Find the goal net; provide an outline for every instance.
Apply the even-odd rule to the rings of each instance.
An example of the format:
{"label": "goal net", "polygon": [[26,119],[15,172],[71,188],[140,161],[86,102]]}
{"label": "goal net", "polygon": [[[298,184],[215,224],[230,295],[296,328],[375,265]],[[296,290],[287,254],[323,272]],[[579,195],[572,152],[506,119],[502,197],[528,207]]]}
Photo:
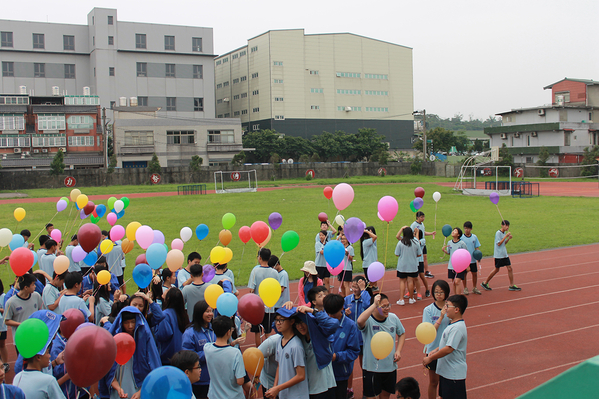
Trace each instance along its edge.
{"label": "goal net", "polygon": [[217,194],[227,193],[250,192],[256,192],[258,187],[256,170],[248,170],[244,171],[218,171],[214,172],[215,190]]}

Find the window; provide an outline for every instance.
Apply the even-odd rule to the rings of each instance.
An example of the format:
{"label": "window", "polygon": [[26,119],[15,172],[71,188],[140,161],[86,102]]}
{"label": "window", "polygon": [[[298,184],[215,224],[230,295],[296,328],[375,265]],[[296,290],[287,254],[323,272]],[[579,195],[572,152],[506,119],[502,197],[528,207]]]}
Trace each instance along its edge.
{"label": "window", "polygon": [[283,102],[284,100],[284,98],[282,97],[275,97],[275,102]]}
{"label": "window", "polygon": [[244,50],[240,52],[239,55],[240,57],[245,56],[246,56],[246,50]]}
{"label": "window", "polygon": [[223,116],[224,115],[221,114],[217,115],[217,118],[223,118]]}
{"label": "window", "polygon": [[141,145],[153,145],[154,143],[153,131],[125,131],[124,136],[125,141],[124,145],[128,146]]}
{"label": "window", "polygon": [[232,59],[237,59],[239,56],[239,54],[233,54],[232,57]]}
{"label": "window", "polygon": [[83,96],[73,95],[66,95],[64,99],[65,105],[100,105],[100,100],[98,96],[89,96],[81,95]]}
{"label": "window", "polygon": [[195,131],[167,131],[167,144],[195,144]]}
{"label": "window", "polygon": [[108,45],[114,45],[114,37],[112,36],[108,36]]}
{"label": "window", "polygon": [[384,107],[367,107],[364,109],[368,112],[389,112],[388,108]]}
{"label": "window", "polygon": [[93,76],[96,77],[96,67],[94,67],[93,70]]}
{"label": "window", "polygon": [[107,17],[108,21],[108,25],[113,25],[113,16],[109,16]]}
{"label": "window", "polygon": [[247,96],[247,92],[245,93],[241,93],[241,98],[247,98],[248,94]]}
{"label": "window", "polygon": [[76,78],[75,69],[75,64],[64,64],[64,78],[67,79],[74,79]]}
{"label": "window", "polygon": [[235,78],[234,80],[233,78],[233,84],[239,83],[239,78]]}
{"label": "window", "polygon": [[311,93],[323,93],[323,88],[312,88],[310,89]]}
{"label": "window", "polygon": [[275,115],[275,120],[285,120],[285,119],[284,115]]}
{"label": "window", "polygon": [[234,116],[239,116],[240,115],[240,111],[234,111]]}
{"label": "window", "polygon": [[319,73],[319,71],[317,70],[311,70],[309,71],[310,75],[318,75]]}
{"label": "window", "polygon": [[193,65],[193,78],[196,79],[203,79],[203,65]]}
{"label": "window", "polygon": [[95,45],[95,36],[92,37],[92,43],[94,47]]}
{"label": "window", "polygon": [[239,100],[240,99],[240,95],[234,95],[233,98],[233,100]]}
{"label": "window", "polygon": [[36,49],[44,49],[45,47],[45,45],[44,34],[38,34],[34,33],[33,36],[33,48]]}
{"label": "window", "polygon": [[358,73],[342,72],[337,72],[336,75],[337,77],[356,78],[360,78],[362,74]]}
{"label": "window", "polygon": [[175,50],[175,36],[169,36],[165,35],[164,38],[164,49],[167,50]]}
{"label": "window", "polygon": [[2,76],[5,77],[14,77],[14,62],[2,62]]}
{"label": "window", "polygon": [[570,102],[570,93],[569,91],[567,92],[559,92],[555,93],[555,103],[560,103],[559,99],[560,100],[563,99],[563,102],[567,102],[566,103]]}
{"label": "window", "polygon": [[365,90],[365,94],[368,95],[377,95],[388,96],[388,91],[379,91]]}
{"label": "window", "polygon": [[247,115],[248,111],[249,110],[245,109],[241,111],[242,116],[243,115]]}
{"label": "window", "polygon": [[337,89],[337,94],[355,94],[359,95],[361,94],[361,90],[355,90],[341,89]]}
{"label": "window", "polygon": [[45,77],[45,64],[43,63],[34,63],[34,77],[43,78]]}
{"label": "window", "polygon": [[258,50],[258,46],[255,46],[251,48],[251,53],[259,51]]}
{"label": "window", "polygon": [[25,120],[23,114],[0,114],[0,131],[7,130],[25,130]]}
{"label": "window", "polygon": [[167,105],[166,106],[166,110],[169,111],[176,111],[176,97],[167,97],[166,100]]}
{"label": "window", "polygon": [[78,147],[83,147],[81,146],[89,147],[93,147],[94,145],[94,137],[84,136],[72,136],[68,137],[68,144],[69,146]]}
{"label": "window", "polygon": [[136,34],[136,48],[139,49],[146,49],[146,35],[144,34]]}
{"label": "window", "polygon": [[4,137],[0,137],[0,147],[31,147],[31,141],[29,137],[19,137],[19,135],[1,135]]}
{"label": "window", "polygon": [[365,74],[365,78],[370,79],[382,79],[386,80],[388,79],[388,75],[380,74]]}
{"label": "window", "polygon": [[13,47],[13,32],[1,32],[1,47]]}
{"label": "window", "polygon": [[74,51],[75,49],[75,37],[73,36],[67,35],[63,35],[63,49],[66,51]]}
{"label": "window", "polygon": [[273,64],[275,66],[283,66],[283,62],[281,61],[274,61]]}
{"label": "window", "polygon": [[144,96],[139,96],[137,97],[138,101],[138,106],[148,106],[148,97]]}
{"label": "window", "polygon": [[194,98],[194,111],[204,111],[203,98]]}
{"label": "window", "polygon": [[235,143],[234,131],[232,130],[208,130],[208,143]]}
{"label": "window", "polygon": [[215,64],[216,66],[221,65],[222,61],[221,60],[217,60]]}
{"label": "window", "polygon": [[230,117],[230,113],[225,113],[224,116],[225,118],[229,118]]}
{"label": "window", "polygon": [[247,76],[243,76],[240,78],[240,82],[241,80],[242,82],[247,80]]}
{"label": "window", "polygon": [[222,83],[218,83],[216,86],[217,89],[221,89],[222,87]]}
{"label": "window", "polygon": [[66,130],[66,125],[65,116],[60,114],[37,114],[38,130]]}
{"label": "window", "polygon": [[175,64],[165,64],[166,71],[165,74],[166,77],[170,77],[175,78]]}
{"label": "window", "polygon": [[67,120],[69,130],[70,129],[92,129],[94,124],[94,119],[90,116],[84,115],[82,116],[70,116]]}
{"label": "window", "polygon": [[147,77],[147,63],[142,63],[138,62],[137,65],[137,77]]}
{"label": "window", "polygon": [[258,78],[259,75],[257,71],[256,73],[254,73],[251,75],[252,79],[257,78]]}
{"label": "window", "polygon": [[311,108],[309,109],[314,110],[318,110],[320,109],[319,105],[311,105]]}
{"label": "window", "polygon": [[259,90],[254,90],[253,92],[252,90],[252,95],[258,95],[259,94]]}
{"label": "window", "polygon": [[223,100],[221,99],[217,99],[217,104],[222,104]]}
{"label": "window", "polygon": [[110,109],[114,109],[116,106],[116,101],[110,101]]}
{"label": "window", "polygon": [[115,76],[115,67],[109,67],[109,76]]}
{"label": "window", "polygon": [[227,63],[229,61],[228,56],[226,59],[225,57],[222,61],[223,63]]}
{"label": "window", "polygon": [[259,112],[259,107],[256,107],[252,109],[253,113],[255,113]]}
{"label": "window", "polygon": [[223,87],[228,87],[229,85],[229,81],[225,81],[224,83],[223,81]]}
{"label": "window", "polygon": [[252,124],[252,129],[253,131],[257,131],[260,130],[260,125],[258,124],[254,124],[253,126]]}
{"label": "window", "polygon": [[54,135],[45,134],[41,135],[34,135],[32,139],[32,147],[62,147],[66,146],[66,137],[63,135]]}
{"label": "window", "polygon": [[348,109],[349,107],[351,111],[361,111],[361,107],[351,106],[338,106],[337,109],[339,111],[348,111],[347,107]]}
{"label": "window", "polygon": [[192,39],[192,51],[195,52],[201,52],[202,50],[202,38],[194,37]]}
{"label": "window", "polygon": [[283,79],[274,79],[274,83],[277,84],[281,84],[283,83]]}

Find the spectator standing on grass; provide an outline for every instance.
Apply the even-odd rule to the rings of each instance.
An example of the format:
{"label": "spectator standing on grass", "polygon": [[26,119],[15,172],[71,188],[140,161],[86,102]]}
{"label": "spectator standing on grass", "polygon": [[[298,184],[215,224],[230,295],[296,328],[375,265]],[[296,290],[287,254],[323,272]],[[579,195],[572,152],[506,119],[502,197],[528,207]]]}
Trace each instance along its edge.
{"label": "spectator standing on grass", "polygon": [[467,288],[467,275],[469,271],[472,276],[472,292],[479,295],[482,293],[477,287],[477,279],[478,275],[477,275],[480,265],[480,261],[476,260],[473,255],[474,251],[479,249],[481,245],[476,235],[471,232],[473,227],[471,221],[466,221],[463,226],[464,230],[464,234],[462,235],[461,240],[466,244],[467,248],[471,255],[471,262],[468,268],[464,277],[464,294],[469,296],[469,292]]}
{"label": "spectator standing on grass", "polygon": [[510,285],[509,288],[510,291],[521,291],[521,288],[514,284],[513,271],[506,247],[507,243],[512,239],[512,234],[508,231],[511,223],[507,220],[502,220],[500,229],[495,233],[494,250],[495,268],[481,285],[485,290],[492,290],[489,283],[494,276],[499,272],[500,268],[505,266],[507,268]]}
{"label": "spectator standing on grass", "polygon": [[459,227],[455,227],[452,231],[451,235],[452,239],[446,245],[442,247],[443,252],[449,255],[448,270],[448,278],[452,280],[454,289],[454,293],[458,294],[462,294],[464,286],[463,287],[463,282],[465,278],[466,272],[465,270],[457,274],[454,269],[451,261],[451,257],[454,252],[459,249],[467,249],[466,245],[461,239],[462,235],[463,235],[462,231]]}
{"label": "spectator standing on grass", "polygon": [[[425,232],[424,219],[425,221],[425,214],[421,211],[417,211],[415,217],[416,217],[416,221],[412,223],[410,227],[414,231],[417,227],[422,233],[423,239],[430,235],[435,239],[436,232]],[[425,278],[434,278],[434,274],[433,276],[428,269],[427,252],[426,244],[421,252],[423,252],[425,273]]]}

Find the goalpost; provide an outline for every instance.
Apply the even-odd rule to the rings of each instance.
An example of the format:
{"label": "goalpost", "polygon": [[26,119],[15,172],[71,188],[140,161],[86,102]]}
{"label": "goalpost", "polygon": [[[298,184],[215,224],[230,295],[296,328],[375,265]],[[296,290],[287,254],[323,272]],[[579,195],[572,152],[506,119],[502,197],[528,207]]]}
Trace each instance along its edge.
{"label": "goalpost", "polygon": [[[461,191],[465,195],[469,195],[486,196],[493,192],[497,192],[500,195],[506,196],[511,194],[511,190],[512,180],[511,182],[512,171],[510,166],[498,166],[493,163],[499,160],[499,147],[494,147],[489,150],[479,154],[470,157],[465,160],[460,170],[460,173],[454,186],[454,190]],[[485,188],[477,184],[477,177],[482,177],[484,176],[495,176],[495,181],[485,182]],[[506,177],[510,181],[499,181],[499,169],[507,169]]]}
{"label": "goalpost", "polygon": [[247,170],[243,171],[214,171],[215,190],[216,194],[246,192],[256,192],[258,187],[256,170]]}

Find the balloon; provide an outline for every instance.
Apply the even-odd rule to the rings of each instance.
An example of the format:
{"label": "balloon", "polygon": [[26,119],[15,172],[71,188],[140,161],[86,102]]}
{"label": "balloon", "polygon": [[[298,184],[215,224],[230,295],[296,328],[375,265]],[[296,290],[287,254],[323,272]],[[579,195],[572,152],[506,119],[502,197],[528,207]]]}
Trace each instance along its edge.
{"label": "balloon", "polygon": [[425,194],[425,190],[421,187],[417,187],[414,191],[414,196],[419,198],[423,198]]}
{"label": "balloon", "polygon": [[269,215],[268,222],[270,226],[273,230],[276,230],[281,226],[282,222],[282,217],[279,212],[274,212]]}
{"label": "balloon", "polygon": [[226,213],[222,218],[222,224],[224,229],[227,230],[231,229],[235,224],[236,222],[236,218],[234,214],[232,213]]}
{"label": "balloon", "polygon": [[441,199],[441,194],[438,192],[434,192],[433,195],[433,199],[436,203],[437,202]]}
{"label": "balloon", "polygon": [[378,218],[382,221],[385,221],[378,211],[377,210],[377,214]]}
{"label": "balloon", "polygon": [[211,250],[210,255],[210,259],[212,263],[220,263],[225,254],[224,248],[220,246],[216,246]]}
{"label": "balloon", "polygon": [[417,326],[416,331],[416,337],[421,344],[427,345],[431,343],[435,340],[437,334],[437,330],[435,329],[434,325],[428,322],[422,322]]}
{"label": "balloon", "polygon": [[125,238],[125,239],[122,240],[121,244],[121,248],[124,254],[126,254],[130,252],[133,248],[134,247],[134,243]]}
{"label": "balloon", "polygon": [[24,243],[25,243],[24,238],[21,234],[14,234],[9,244],[9,248],[13,251],[19,247],[23,247]]}
{"label": "balloon", "polygon": [[18,327],[15,333],[14,340],[17,349],[24,359],[28,359],[33,357],[45,347],[49,337],[49,330],[47,325],[42,320],[35,318],[30,318],[23,321]]}
{"label": "balloon", "polygon": [[143,263],[147,264],[146,255],[147,254],[143,253],[139,255],[138,255],[136,259],[135,264],[136,265]]}
{"label": "balloon", "polygon": [[87,254],[80,245],[77,245],[73,250],[71,253],[71,257],[74,263],[75,262],[79,262],[83,260]]}
{"label": "balloon", "polygon": [[322,212],[320,214],[319,212],[318,218],[320,222],[326,222],[328,219],[328,215],[326,213]]}
{"label": "balloon", "polygon": [[258,244],[259,248],[263,248],[264,247],[268,244],[272,237],[273,230],[268,227],[268,235],[266,239],[262,242]]}
{"label": "balloon", "polygon": [[261,221],[255,221],[250,228],[251,238],[257,243],[255,244],[260,244],[265,241],[268,236],[269,232],[269,226],[265,222]]}
{"label": "balloon", "polygon": [[495,192],[494,192],[490,194],[489,198],[492,203],[496,205],[498,204],[499,200],[499,194]]}
{"label": "balloon", "polygon": [[134,354],[136,347],[135,341],[133,337],[127,333],[122,333],[115,334],[114,339],[116,345],[117,351],[115,361],[120,365],[125,365],[131,358]]}
{"label": "balloon", "polygon": [[447,224],[442,227],[442,233],[444,237],[448,237],[450,236],[453,229],[452,229],[451,225]]}
{"label": "balloon", "polygon": [[398,210],[398,204],[396,199],[391,196],[384,196],[379,200],[378,205],[378,213],[383,221],[391,222],[397,214]]}
{"label": "balloon", "polygon": [[76,330],[67,341],[64,352],[65,368],[68,372],[70,380],[77,386],[82,387],[87,387],[93,385],[109,372],[114,364],[117,352],[116,344],[113,336],[106,329],[95,326]]}
{"label": "balloon", "polygon": [[250,227],[246,226],[242,226],[239,230],[238,234],[241,241],[245,244],[247,244],[251,238],[251,231]]}
{"label": "balloon", "polygon": [[185,258],[185,257],[181,250],[177,249],[173,249],[167,253],[166,262],[166,263],[168,267],[173,273],[177,270],[183,265]]}
{"label": "balloon", "polygon": [[124,205],[124,209],[125,209],[130,205],[130,201],[128,197],[122,197],[121,200],[122,201]]}
{"label": "balloon", "polygon": [[327,261],[326,263],[328,271],[334,276],[336,276],[342,272],[345,264],[346,263],[342,260],[340,264],[334,268],[330,266],[330,265]]}
{"label": "balloon", "polygon": [[98,258],[97,252],[93,251],[91,251],[85,256],[84,260],[83,260],[85,264],[91,267],[92,266],[94,266]]}
{"label": "balloon", "polygon": [[105,205],[101,204],[99,205],[97,205],[95,210],[97,214],[98,217],[101,218],[105,215],[106,211],[107,210]]}
{"label": "balloon", "polygon": [[196,236],[200,241],[206,238],[209,233],[209,229],[207,225],[203,224],[199,224],[196,228],[195,233],[196,231]]}
{"label": "balloon", "polygon": [[219,314],[229,317],[231,317],[237,312],[238,304],[238,299],[234,294],[230,293],[224,293],[218,297],[217,302],[217,309]]}
{"label": "balloon", "polygon": [[414,206],[418,211],[423,205],[423,199],[419,197],[418,197],[413,200],[414,204]]}
{"label": "balloon", "polygon": [[259,288],[259,294],[262,299],[264,303],[268,307],[274,307],[281,295],[281,288],[280,284],[277,279],[269,277],[265,279],[260,283]]}
{"label": "balloon", "polygon": [[61,212],[61,211],[65,210],[68,204],[66,201],[61,199],[62,200],[57,201],[56,207],[57,211],[57,212]]}
{"label": "balloon", "polygon": [[54,270],[57,275],[60,275],[64,273],[68,270],[70,263],[70,261],[68,257],[64,255],[59,255],[54,259],[53,266]]}
{"label": "balloon", "polygon": [[61,197],[60,199],[65,201],[67,204],[68,206],[69,202],[69,199],[66,197]]}
{"label": "balloon", "polygon": [[190,398],[192,395],[192,387],[189,379],[185,373],[179,369],[171,366],[162,366],[150,372],[144,380],[141,389],[141,399],[156,399],[160,398],[171,399],[177,399]]}
{"label": "balloon", "polygon": [[385,269],[384,265],[380,262],[377,261],[370,264],[371,265],[367,268],[367,272],[368,280],[376,282],[383,278],[385,273]]}
{"label": "balloon", "polygon": [[161,231],[157,230],[153,230],[153,239],[152,243],[156,243],[163,244],[165,243],[165,237],[163,233]]}
{"label": "balloon", "polygon": [[474,250],[472,256],[476,261],[480,261],[482,259],[483,255],[481,251],[479,250]]}
{"label": "balloon", "polygon": [[109,197],[109,199],[107,201],[107,205],[108,209],[112,210],[114,209],[114,205],[117,199],[115,198],[117,197]]}
{"label": "balloon", "polygon": [[90,201],[88,201],[86,205],[83,208],[85,215],[88,215],[93,214],[91,213],[95,211],[95,206],[94,202]]}
{"label": "balloon", "polygon": [[81,191],[78,189],[72,189],[70,193],[70,197],[71,201],[77,202],[76,201],[79,195],[81,195]]}
{"label": "balloon", "polygon": [[89,322],[85,322],[85,323],[79,325],[75,330],[76,331],[77,331],[83,328],[90,327],[95,327],[97,326],[93,323]]}
{"label": "balloon", "polygon": [[34,256],[32,252],[28,249],[22,246],[15,249],[11,254],[9,258],[9,263],[12,269],[16,276],[22,276],[31,268],[34,261]]}
{"label": "balloon", "polygon": [[80,219],[82,219],[82,220],[88,217],[90,215],[86,215],[84,209],[80,209]]}
{"label": "balloon", "polygon": [[111,279],[111,273],[107,270],[101,270],[97,275],[97,282],[101,285],[106,285],[110,283]]}
{"label": "balloon", "polygon": [[344,226],[345,222],[345,218],[341,215],[337,215],[335,218],[335,223],[340,226]]}
{"label": "balloon", "polygon": [[225,253],[220,262],[218,263],[222,264],[225,264],[231,261],[233,254],[232,250],[229,248],[225,247],[224,249]]}
{"label": "balloon", "polygon": [[114,225],[110,230],[110,231],[109,235],[111,240],[115,242],[122,239],[125,235],[125,229],[123,226],[119,225]]}
{"label": "balloon", "polygon": [[254,325],[259,325],[262,323],[264,316],[264,303],[261,298],[257,295],[252,293],[247,293],[239,299],[238,307],[238,311],[241,318]]}
{"label": "balloon", "polygon": [[87,196],[85,194],[81,194],[77,197],[76,201],[77,205],[79,208],[79,209],[83,209],[87,204],[89,200]]}
{"label": "balloon", "polygon": [[184,244],[182,240],[177,238],[177,239],[172,240],[171,245],[171,249],[183,250]]}
{"label": "balloon", "polygon": [[61,334],[64,338],[69,339],[79,325],[85,323],[85,316],[82,311],[77,308],[72,308],[64,311],[63,316],[67,319],[60,322],[60,328]]}
{"label": "balloon", "polygon": [[135,239],[138,243],[142,249],[146,249],[152,244],[154,237],[154,233],[151,227],[144,225],[139,227],[136,231],[135,235]]}
{"label": "balloon", "polygon": [[243,359],[245,368],[248,374],[252,376],[252,377],[256,377],[260,375],[264,364],[264,356],[261,350],[254,347],[246,349],[243,353]]}
{"label": "balloon", "polygon": [[92,222],[92,223],[96,224],[102,219],[99,217],[97,217],[92,214],[90,217],[90,219]]}
{"label": "balloon", "polygon": [[7,228],[3,228],[1,229],[0,230],[0,247],[4,247],[8,245],[12,240],[13,236],[12,231]]}
{"label": "balloon", "polygon": [[107,219],[108,223],[113,227],[117,220],[117,216],[115,213],[111,212],[109,214],[108,212]]}
{"label": "balloon", "polygon": [[326,262],[332,265],[338,265],[343,262],[345,255],[345,248],[341,242],[337,240],[333,240],[326,243],[323,250],[323,254],[325,258]]}
{"label": "balloon", "polygon": [[106,239],[101,242],[100,247],[102,254],[107,254],[111,252],[114,246],[114,244],[110,239]]}
{"label": "balloon", "polygon": [[14,216],[17,221],[18,222],[22,221],[25,217],[26,216],[26,212],[23,208],[19,207],[14,210]]}
{"label": "balloon", "polygon": [[116,213],[118,213],[124,210],[124,204],[122,200],[116,200],[114,204],[114,209]]}
{"label": "balloon", "polygon": [[163,244],[153,243],[147,248],[146,253],[147,264],[148,263],[152,269],[158,269],[166,262],[167,254],[167,249]]}
{"label": "balloon", "polygon": [[220,285],[216,284],[210,284],[206,289],[204,293],[204,297],[206,301],[209,305],[211,307],[214,309],[217,307],[217,303],[218,297],[222,295],[224,292],[223,288]]}
{"label": "balloon", "polygon": [[326,198],[330,200],[333,195],[333,189],[330,187],[328,186],[323,189],[323,193],[325,197]]}
{"label": "balloon", "polygon": [[152,279],[152,268],[148,265],[143,263],[135,266],[135,267],[132,273],[132,277],[134,281],[140,289],[144,289],[148,287]]}
{"label": "balloon", "polygon": [[281,245],[284,252],[288,252],[296,248],[299,243],[300,238],[297,232],[290,230],[285,232],[282,236],[281,241]]}
{"label": "balloon", "polygon": [[91,223],[87,223],[79,228],[77,235],[79,244],[83,249],[87,253],[94,251],[102,239],[101,234],[101,229],[96,225]]}
{"label": "balloon", "polygon": [[191,228],[187,227],[185,227],[180,230],[180,235],[181,239],[183,242],[187,242],[192,236],[192,232]]}
{"label": "balloon", "polygon": [[412,212],[416,212],[416,208],[414,204],[414,200],[412,200],[409,205],[409,206],[412,211]]}
{"label": "balloon", "polygon": [[225,246],[226,246],[231,242],[232,238],[232,233],[228,230],[221,230],[219,233],[219,241]]}
{"label": "balloon", "polygon": [[333,191],[332,197],[336,208],[340,211],[346,208],[351,204],[354,198],[354,190],[349,184],[345,183],[341,183],[336,186]]}
{"label": "balloon", "polygon": [[344,228],[344,232],[346,237],[350,243],[354,243],[360,240],[364,232],[364,224],[360,219],[355,217],[350,217],[346,222]]}
{"label": "balloon", "polygon": [[31,269],[36,264],[38,260],[37,253],[35,251],[31,250],[32,253],[34,258],[33,257],[33,262],[31,266]]}
{"label": "balloon", "polygon": [[389,333],[384,331],[380,331],[373,336],[371,340],[371,349],[372,353],[375,358],[380,360],[385,358],[392,352],[394,345],[394,339]]}
{"label": "balloon", "polygon": [[202,280],[206,283],[211,281],[214,278],[215,274],[215,267],[211,265],[208,264],[203,266],[203,276]]}
{"label": "balloon", "polygon": [[456,273],[460,273],[467,269],[471,261],[471,255],[467,249],[461,248],[452,253],[451,258],[451,263],[453,268]]}

